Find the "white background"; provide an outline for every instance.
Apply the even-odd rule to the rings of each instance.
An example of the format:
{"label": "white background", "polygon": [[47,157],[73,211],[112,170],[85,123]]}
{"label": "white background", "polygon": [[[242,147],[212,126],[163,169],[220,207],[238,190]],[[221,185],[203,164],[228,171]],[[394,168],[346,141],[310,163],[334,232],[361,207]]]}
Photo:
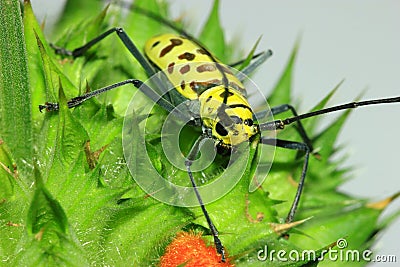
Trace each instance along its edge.
{"label": "white background", "polygon": [[[249,0],[245,1],[233,0],[221,0],[220,15],[228,39],[240,38],[241,42],[239,46],[249,50],[260,35],[264,35],[259,49],[272,49],[274,53],[273,57],[261,67],[253,78],[260,88],[265,88],[266,95],[273,88],[287,61],[296,40],[301,36],[300,49],[296,63],[294,81],[294,95],[295,103],[300,103],[299,112],[304,112],[320,100],[339,82],[344,79],[346,80],[334,97],[330,104],[339,104],[351,101],[366,89],[363,99],[400,96],[400,0],[347,0],[325,1],[312,0],[296,1]],[[339,138],[341,144],[346,146],[346,151],[350,156],[346,165],[356,167],[353,173],[355,178],[343,185],[341,190],[355,195],[379,200],[400,190],[399,182],[400,124],[400,103],[383,106],[365,107],[354,111]],[[183,0],[171,0],[173,15],[183,15],[189,19],[192,29],[196,30],[208,14],[213,1]],[[400,259],[399,239],[400,235],[399,219],[384,234],[373,249],[374,254],[389,255],[396,255],[398,263]],[[48,23],[62,6],[61,1],[32,0],[36,13],[42,17],[46,14]],[[400,209],[400,200],[396,200],[384,214]],[[375,263],[370,266],[383,266],[384,264]]]}

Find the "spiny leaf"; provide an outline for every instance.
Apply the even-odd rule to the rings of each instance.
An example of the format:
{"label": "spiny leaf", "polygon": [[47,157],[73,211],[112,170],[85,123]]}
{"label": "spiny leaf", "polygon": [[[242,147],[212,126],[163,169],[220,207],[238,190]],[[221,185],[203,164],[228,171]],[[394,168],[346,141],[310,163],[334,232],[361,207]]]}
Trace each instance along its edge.
{"label": "spiny leaf", "polygon": [[255,52],[259,43],[261,40],[261,35],[257,40],[255,44],[253,46],[249,53],[243,62],[238,68],[238,70],[242,70],[248,66],[253,58]]}
{"label": "spiny leaf", "polygon": [[291,103],[291,97],[292,75],[295,61],[298,49],[298,44],[296,44],[290,56],[290,58],[286,66],[285,67],[284,71],[279,80],[275,86],[274,89],[267,99],[270,106],[275,106],[283,104],[287,104]]}
{"label": "spiny leaf", "polygon": [[314,142],[315,146],[319,151],[319,153],[324,156],[326,161],[327,160],[329,156],[333,154],[334,150],[334,146],[338,135],[348,117],[351,112],[351,110],[347,110],[338,118],[323,130],[319,135],[315,137]]}
{"label": "spiny leaf", "polygon": [[[46,100],[56,102],[58,98],[58,93],[60,83],[61,83],[68,87],[70,91],[74,91],[76,95],[77,91],[73,85],[69,79],[58,67],[53,61],[51,57],[46,49],[47,45],[46,42],[43,42],[39,34],[35,33],[36,39],[36,45],[38,48],[42,59],[44,72],[46,91],[45,89],[46,95]],[[71,90],[71,89],[75,89],[76,90]]]}
{"label": "spiny leaf", "polygon": [[[43,149],[51,148],[52,152],[51,155],[42,151],[43,155],[50,156],[42,158],[43,166],[48,170],[52,170],[51,166],[58,163],[61,169],[64,164],[69,164],[78,156],[76,156],[85,141],[88,140],[87,134],[80,124],[70,115],[70,111],[68,110],[62,84],[67,84],[69,88],[74,88],[74,87],[69,80],[57,67],[47,53],[44,47],[43,43],[38,35],[36,34],[37,42],[43,63],[47,95],[49,96],[49,100],[56,102],[59,98],[60,104],[60,109],[59,116],[51,116],[51,114],[47,114],[49,119],[44,121],[44,124],[42,129],[46,136],[40,140]],[[43,169],[41,169],[46,179],[47,179],[48,172]],[[54,127],[54,125],[58,125],[58,127]],[[59,168],[56,172],[60,172]]]}
{"label": "spiny leaf", "polygon": [[74,265],[87,264],[86,257],[78,242],[69,228],[67,216],[61,206],[46,189],[39,172],[35,167],[36,188],[28,213],[26,224],[28,235],[25,242],[23,243],[23,247],[14,262],[19,265],[30,266],[67,265]]}
{"label": "spiny leaf", "polygon": [[383,200],[377,202],[369,203],[365,206],[372,209],[383,210],[392,202],[398,198],[399,196],[400,198],[400,192],[398,192],[393,195]]}
{"label": "spiny leaf", "polygon": [[103,7],[103,3],[100,1],[87,1],[71,0],[67,0],[63,10],[54,28],[53,32],[64,32],[66,28],[70,27],[72,25],[79,23],[87,18],[88,11],[95,13],[97,13],[101,11]]}
{"label": "spiny leaf", "polygon": [[[96,89],[127,78],[147,79],[142,69],[121,44],[116,35],[108,37],[83,57],[73,60],[54,55],[48,46],[28,6],[25,20],[28,50],[41,70],[29,68],[47,94],[42,101],[60,101],[60,112],[34,115],[38,169],[42,174],[44,182],[29,188],[23,187],[19,181],[7,175],[8,181],[13,182],[13,190],[7,190],[7,199],[0,201],[0,235],[8,242],[0,242],[0,255],[10,255],[7,265],[90,265],[156,265],[176,232],[192,230],[203,233],[203,239],[212,242],[207,223],[199,207],[181,208],[163,204],[152,198],[157,192],[145,193],[135,182],[138,172],[133,171],[133,179],[126,164],[136,164],[140,174],[151,183],[150,176],[162,174],[167,179],[179,182],[185,185],[189,184],[187,172],[178,169],[166,160],[160,140],[160,129],[165,119],[165,112],[158,108],[153,108],[149,119],[139,109],[150,101],[141,93],[135,94],[135,112],[140,114],[124,121],[131,126],[131,143],[121,143],[122,116],[130,99],[130,88],[110,92],[73,110],[67,109],[64,93],[70,98],[89,88]],[[256,190],[249,194],[249,183],[254,180],[256,149],[257,145],[251,144],[249,163],[239,171],[234,165],[227,166],[227,172],[245,171],[242,180],[224,197],[206,206],[213,221],[219,231],[221,239],[233,262],[239,266],[258,266],[265,263],[274,266],[316,266],[317,260],[283,261],[275,256],[263,261],[258,257],[264,248],[298,252],[310,247],[318,256],[326,245],[336,241],[338,237],[348,236],[348,241],[359,249],[367,248],[383,225],[377,223],[381,210],[369,207],[366,203],[336,191],[336,186],[342,182],[345,171],[338,169],[338,163],[330,161],[330,154],[336,151],[333,142],[341,126],[340,122],[324,131],[328,138],[317,136],[315,145],[324,146],[324,160],[311,159],[305,187],[296,220],[314,217],[290,230],[289,240],[281,238],[271,227],[271,223],[282,224],[296,190],[302,159],[296,157],[296,152],[278,151],[274,165],[263,184],[257,183]],[[118,13],[120,9],[111,7],[93,18],[71,19],[66,26],[74,31],[57,28],[61,44],[73,49],[112,26],[123,26],[139,49],[148,37],[161,33],[168,28],[159,20],[153,20],[135,11],[129,13],[126,19]],[[202,40],[213,53],[224,47],[222,34],[217,38],[209,34],[214,30],[221,32],[217,11],[218,1],[216,1],[202,36]],[[273,104],[290,103],[290,87],[296,48],[284,73],[271,98]],[[205,171],[194,173],[200,184],[211,182],[224,171],[224,157],[219,155]],[[180,133],[181,149],[186,156],[200,132],[186,126]],[[141,0],[136,4],[163,17],[168,17],[166,6],[155,1]],[[96,162],[89,168],[83,146],[89,139],[92,151],[106,147],[96,158]],[[290,127],[279,136],[298,140],[295,129]],[[0,150],[0,160],[12,165],[13,154],[3,157]],[[123,158],[123,150],[132,149],[132,157]],[[26,210],[34,211],[29,222],[27,225]],[[318,121],[309,120],[309,129],[313,130]],[[23,225],[36,230],[29,235]],[[146,153],[152,158],[141,165]],[[102,103],[112,102],[117,110]],[[97,8],[99,3],[83,3]],[[322,107],[328,99],[329,95],[317,107]],[[36,90],[38,100],[44,93]],[[53,248],[44,241],[53,240]],[[41,231],[46,224],[49,231]],[[145,135],[140,132],[146,126]],[[29,209],[34,204],[38,207]],[[214,42],[218,47],[212,48]]]}
{"label": "spiny leaf", "polygon": [[75,119],[71,114],[67,105],[67,101],[60,80],[59,89],[59,101],[60,109],[59,118],[58,141],[55,149],[55,153],[59,155],[62,159],[63,164],[71,164],[71,162],[77,158],[77,154],[81,153],[83,148],[84,143],[83,140],[88,140],[88,136],[85,130]]}
{"label": "spiny leaf", "polygon": [[210,14],[207,21],[203,28],[199,37],[199,40],[203,42],[210,51],[223,61],[227,60],[224,55],[225,47],[224,33],[220,23],[219,14],[218,15],[219,9],[219,0],[215,0]]}
{"label": "spiny leaf", "polygon": [[[24,29],[24,33],[27,51],[28,66],[29,70],[30,84],[32,103],[32,116],[35,121],[40,121],[44,118],[38,111],[38,105],[43,104],[44,99],[46,99],[46,95],[45,92],[46,88],[46,84],[44,78],[42,57],[37,44],[37,40],[36,36],[38,35],[41,40],[45,40],[45,38],[38,23],[37,22],[34,14],[32,8],[30,1],[24,1],[24,14],[23,19]],[[43,48],[47,51],[49,51],[49,47],[45,41],[43,45],[48,47]]]}
{"label": "spiny leaf", "polygon": [[0,219],[0,234],[1,238],[0,247],[0,255],[4,255],[2,264],[12,266],[11,262],[15,256],[15,251],[17,251],[26,232],[25,224],[26,214],[30,199],[28,186],[20,179],[19,174],[14,161],[9,150],[3,140],[0,139]]}
{"label": "spiny leaf", "polygon": [[[311,237],[309,238],[304,238],[304,236],[291,235],[291,241],[298,244],[301,244],[303,248],[310,249],[314,249],[326,243],[343,238],[344,236],[347,243],[346,249],[355,249],[360,250],[365,249],[371,236],[371,233],[375,232],[376,223],[382,211],[382,210],[373,209],[365,205],[356,204],[350,205],[343,204],[342,207],[338,206],[336,212],[331,209],[328,209],[328,206],[317,215],[316,215],[314,219],[300,226],[301,230]],[[326,227],[322,229],[320,227],[321,224]]]}
{"label": "spiny leaf", "polygon": [[44,186],[42,178],[39,173],[37,169],[35,169],[36,183],[37,187],[34,194],[29,211],[28,210],[27,229],[29,234],[37,235],[34,237],[40,241],[49,233],[53,231],[63,234],[67,233],[67,218],[62,208],[59,204],[51,195]]}
{"label": "spiny leaf", "polygon": [[[61,61],[64,63],[59,65],[59,67],[65,75],[69,77],[72,82],[80,87],[84,84],[83,78],[87,80],[92,78],[97,72],[99,67],[103,62],[101,59],[103,56],[102,50],[104,46],[111,42],[101,42],[95,45],[94,48],[89,49],[85,56],[76,58],[75,59],[58,57],[56,61]],[[108,13],[108,5],[96,16],[88,19],[86,17],[80,24],[71,24],[70,28],[63,29],[64,34],[57,40],[53,40],[56,46],[60,46],[72,50],[85,44],[102,33],[106,30],[104,21]],[[79,93],[82,93],[83,89],[81,89]],[[64,33],[67,29],[68,34]],[[68,44],[68,46],[64,45]]]}
{"label": "spiny leaf", "polygon": [[271,223],[270,225],[271,227],[274,231],[276,233],[279,235],[283,234],[289,230],[311,219],[311,217],[298,221],[296,221],[288,223],[281,224]]}
{"label": "spiny leaf", "polygon": [[[342,80],[341,82],[332,89],[325,97],[310,110],[308,111],[310,112],[322,109],[326,107],[326,105],[339,88],[343,82]],[[318,123],[321,118],[321,116],[315,116],[302,121],[302,123],[307,132],[313,133],[315,130]]]}
{"label": "spiny leaf", "polygon": [[[158,21],[142,14],[133,7],[133,9],[123,22],[124,22],[124,28],[128,32],[134,35],[135,45],[136,43],[139,47],[143,47],[145,42],[153,36],[157,30],[159,34],[168,31],[172,30]],[[166,5],[160,5],[158,1],[152,0],[139,0],[134,2],[135,6],[151,11],[152,14],[159,16],[162,18],[166,17],[168,14]]]}
{"label": "spiny leaf", "polygon": [[[107,227],[112,230],[105,233],[104,246],[106,250],[106,262],[117,265],[154,265],[162,254],[163,249],[171,238],[182,228],[191,217],[189,213],[185,212],[185,209],[179,209],[175,207],[156,202],[152,199],[143,197],[134,201],[129,201],[129,203],[124,203],[123,208],[116,213],[113,219],[109,221]],[[143,220],[143,218],[153,218],[149,220]],[[134,255],[131,251],[135,251]]]}

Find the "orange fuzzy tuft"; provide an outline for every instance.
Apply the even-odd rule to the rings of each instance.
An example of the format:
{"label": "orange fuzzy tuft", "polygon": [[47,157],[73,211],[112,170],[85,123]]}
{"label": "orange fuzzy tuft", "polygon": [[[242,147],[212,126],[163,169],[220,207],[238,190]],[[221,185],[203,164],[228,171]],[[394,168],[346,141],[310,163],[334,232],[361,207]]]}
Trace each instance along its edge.
{"label": "orange fuzzy tuft", "polygon": [[229,262],[229,258],[225,262],[221,262],[221,256],[218,254],[213,246],[206,246],[205,241],[201,238],[201,234],[196,234],[192,232],[180,232],[171,243],[167,246],[165,254],[161,257],[160,264],[161,267],[174,267],[182,265],[188,267],[206,267],[235,266]]}

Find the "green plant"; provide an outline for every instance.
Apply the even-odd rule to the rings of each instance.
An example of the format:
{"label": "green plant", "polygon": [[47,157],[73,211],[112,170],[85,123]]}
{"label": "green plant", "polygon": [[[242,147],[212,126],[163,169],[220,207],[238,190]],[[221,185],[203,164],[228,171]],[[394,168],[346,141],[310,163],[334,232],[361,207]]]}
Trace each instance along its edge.
{"label": "green plant", "polygon": [[[1,75],[0,88],[0,184],[0,253],[3,265],[44,266],[126,265],[143,266],[156,265],[168,245],[180,231],[203,231],[205,239],[209,241],[207,226],[199,208],[182,208],[166,205],[151,198],[135,184],[124,162],[121,136],[124,112],[135,89],[124,88],[92,100],[73,110],[66,108],[66,100],[92,88],[97,88],[132,77],[146,80],[144,71],[112,36],[89,51],[88,56],[71,60],[64,60],[54,54],[32,12],[29,2],[24,3],[24,15],[21,23],[18,2],[1,0],[0,17],[0,67]],[[335,248],[335,242],[340,238],[346,238],[349,246],[345,249],[362,251],[370,247],[376,234],[395,218],[397,213],[382,222],[377,221],[382,211],[395,196],[380,203],[371,203],[337,192],[336,188],[345,180],[346,170],[340,168],[341,161],[334,162],[330,158],[337,150],[334,145],[338,133],[350,112],[346,112],[334,123],[318,134],[315,129],[319,122],[318,117],[305,121],[306,130],[312,134],[315,146],[321,147],[322,160],[311,159],[305,190],[296,219],[309,219],[292,229],[289,240],[280,237],[276,232],[287,212],[296,189],[290,177],[298,177],[302,162],[296,153],[277,150],[273,166],[265,183],[254,193],[248,195],[249,171],[229,194],[206,207],[221,233],[221,238],[233,262],[239,266],[258,266],[260,262],[256,255],[267,245],[269,250],[301,251],[307,249],[322,253],[324,248]],[[150,18],[133,13],[125,17],[113,6],[103,9],[97,1],[69,1],[60,21],[55,29],[57,44],[71,48],[77,47],[114,25],[123,25],[140,48],[150,36],[171,30]],[[226,44],[223,38],[215,39],[213,35],[224,36],[218,21],[217,3],[199,38],[214,53],[226,62],[237,48]],[[162,157],[157,125],[166,118],[165,111],[156,108],[148,123],[154,130],[147,145],[153,156],[153,162],[166,177],[172,173],[182,180],[187,179],[186,173],[174,170]],[[291,80],[296,53],[296,47],[282,76],[268,100],[271,106],[290,102]],[[167,5],[151,1],[136,1],[136,3],[163,16],[168,17]],[[45,101],[60,102],[61,107],[58,113],[39,114],[37,106]],[[270,266],[316,266],[318,261],[280,261],[275,257]],[[294,136],[294,128],[289,128],[278,135],[283,139]],[[88,18],[79,10],[95,10],[96,17]],[[313,109],[321,109],[332,95],[333,91]],[[348,261],[346,266],[363,266],[366,262]],[[338,264],[327,259],[318,266],[334,266]],[[140,113],[135,118],[138,122],[132,129],[139,129]],[[220,172],[217,161],[211,172]],[[150,103],[143,95],[137,102]],[[189,138],[183,142],[189,145],[194,141]],[[262,214],[262,220],[255,219],[257,213]],[[85,7],[76,8],[83,3]]]}

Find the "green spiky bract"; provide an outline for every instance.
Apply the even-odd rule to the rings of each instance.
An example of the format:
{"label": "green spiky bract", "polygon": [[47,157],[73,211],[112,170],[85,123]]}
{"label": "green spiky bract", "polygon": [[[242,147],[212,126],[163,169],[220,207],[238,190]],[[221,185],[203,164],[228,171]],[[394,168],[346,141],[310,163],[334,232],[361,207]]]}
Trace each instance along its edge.
{"label": "green spiky bract", "polygon": [[[72,60],[56,56],[45,38],[28,2],[23,5],[23,22],[18,11],[20,7],[17,1],[0,0],[0,43],[0,70],[3,77],[0,82],[1,123],[0,128],[0,264],[6,266],[140,266],[157,265],[166,247],[180,230],[203,231],[205,239],[212,243],[205,220],[199,208],[182,208],[166,205],[151,198],[135,184],[124,162],[121,135],[124,112],[135,89],[126,87],[96,98],[73,110],[66,109],[66,100],[86,91],[88,87],[94,89],[133,77],[145,80],[147,75],[114,35],[92,49],[83,57]],[[321,160],[312,158],[303,196],[296,219],[312,218],[291,230],[289,239],[280,238],[274,231],[272,226],[283,222],[297,187],[290,178],[298,179],[302,163],[301,155],[285,150],[277,150],[273,167],[263,185],[253,193],[247,194],[251,165],[241,180],[231,192],[207,207],[212,219],[220,231],[220,237],[233,262],[238,266],[259,266],[258,252],[262,249],[302,252],[305,248],[322,255],[324,248],[335,248],[335,241],[346,237],[348,248],[361,251],[370,247],[376,234],[384,227],[377,222],[384,206],[367,205],[367,201],[356,199],[335,190],[346,178],[346,170],[339,168],[341,161],[332,161],[331,156],[338,151],[334,145],[339,131],[347,117],[346,111],[336,122],[317,134],[315,130],[319,118],[308,119],[305,123],[316,147],[320,148]],[[122,26],[140,48],[151,35],[171,31],[166,26],[145,16],[132,12],[124,17],[117,6],[102,7],[99,1],[83,1],[70,0],[66,6],[50,40],[60,46],[74,48],[83,44],[112,26]],[[147,147],[157,169],[166,177],[174,174],[177,180],[187,181],[187,174],[170,166],[162,155],[157,125],[165,119],[166,113],[161,109],[156,109],[149,122],[155,132],[149,133]],[[221,59],[228,60],[232,56],[227,51],[238,49],[225,43],[218,16],[218,0],[199,38],[208,47]],[[270,104],[275,105],[290,102],[291,81],[296,49],[270,97]],[[261,263],[273,266],[337,266],[337,261],[280,261],[276,255]],[[161,16],[168,18],[167,4],[156,1],[140,0],[135,3]],[[40,114],[37,107],[47,101],[60,103],[60,112]],[[278,135],[285,140],[297,136],[292,126]],[[87,12],[80,12],[82,3],[96,15],[88,19]],[[221,165],[216,162],[208,174],[221,172]],[[366,261],[346,262],[346,266],[364,266]],[[322,108],[333,94],[329,94],[314,109]],[[194,139],[188,137],[183,148],[187,152]],[[145,96],[138,94],[138,103],[151,103]],[[262,214],[262,221],[256,222],[256,213]],[[191,137],[195,131],[187,129]],[[139,113],[136,121],[142,121]]]}

